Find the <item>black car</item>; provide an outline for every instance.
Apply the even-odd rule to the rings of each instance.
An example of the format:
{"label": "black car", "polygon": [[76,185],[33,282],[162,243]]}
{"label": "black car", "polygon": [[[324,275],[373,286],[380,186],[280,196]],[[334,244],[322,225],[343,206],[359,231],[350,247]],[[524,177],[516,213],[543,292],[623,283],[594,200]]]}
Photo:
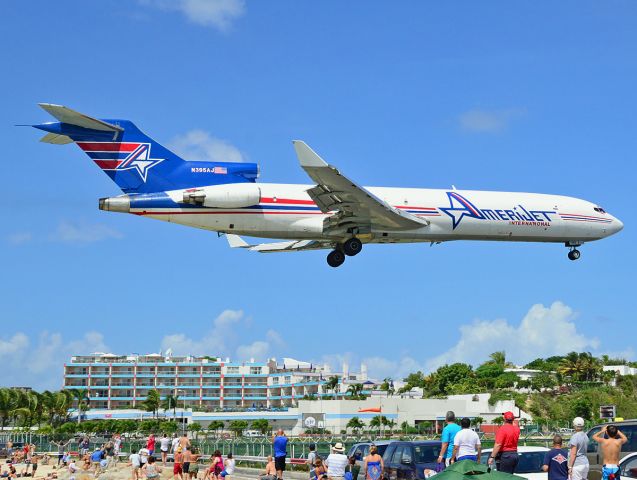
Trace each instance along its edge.
{"label": "black car", "polygon": [[427,468],[434,470],[442,447],[442,441],[416,441],[412,442],[404,441],[396,441],[390,443],[387,447],[383,456],[383,461],[384,465],[383,476],[384,480],[409,480],[424,479],[424,470]]}

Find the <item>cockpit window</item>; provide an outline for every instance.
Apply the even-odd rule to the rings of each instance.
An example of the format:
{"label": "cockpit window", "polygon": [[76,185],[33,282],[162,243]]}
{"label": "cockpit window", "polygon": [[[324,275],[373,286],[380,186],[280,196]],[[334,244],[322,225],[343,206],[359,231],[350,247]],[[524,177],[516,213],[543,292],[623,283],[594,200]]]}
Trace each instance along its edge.
{"label": "cockpit window", "polygon": [[600,207],[594,207],[594,210],[597,212],[602,213],[606,213],[604,209]]}

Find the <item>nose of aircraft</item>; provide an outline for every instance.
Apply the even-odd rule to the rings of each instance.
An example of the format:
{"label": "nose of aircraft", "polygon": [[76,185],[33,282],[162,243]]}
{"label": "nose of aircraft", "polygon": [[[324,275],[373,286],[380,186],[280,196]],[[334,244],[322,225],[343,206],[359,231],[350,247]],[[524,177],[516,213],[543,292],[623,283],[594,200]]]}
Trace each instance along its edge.
{"label": "nose of aircraft", "polygon": [[621,222],[618,218],[614,217],[613,216],[613,222],[610,224],[609,228],[610,234],[614,234],[622,230],[624,226],[623,222]]}

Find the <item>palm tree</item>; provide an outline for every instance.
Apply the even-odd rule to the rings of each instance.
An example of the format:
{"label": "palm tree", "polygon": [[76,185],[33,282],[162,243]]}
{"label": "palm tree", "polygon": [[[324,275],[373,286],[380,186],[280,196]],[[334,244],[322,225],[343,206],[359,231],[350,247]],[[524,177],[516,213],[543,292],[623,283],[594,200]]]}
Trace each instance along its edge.
{"label": "palm tree", "polygon": [[380,391],[386,391],[388,396],[392,396],[395,392],[392,378],[388,377],[383,380],[383,382],[380,387]]}
{"label": "palm tree", "polygon": [[160,395],[157,389],[153,389],[148,392],[146,399],[142,403],[142,407],[145,411],[152,412],[154,418],[155,417],[160,405]]}
{"label": "palm tree", "polygon": [[353,384],[348,387],[347,391],[352,399],[359,399],[362,395],[363,387],[364,389],[363,384],[359,383],[355,383],[357,384]]}
{"label": "palm tree", "polygon": [[173,411],[173,420],[176,421],[176,407],[178,403],[179,398],[177,394],[173,395],[169,394],[164,397],[161,407],[162,405],[162,407],[165,413],[168,410],[172,409]]}
{"label": "palm tree", "polygon": [[485,421],[483,417],[478,416],[473,418],[473,423],[477,426],[481,425]]}
{"label": "palm tree", "polygon": [[360,429],[364,428],[365,424],[356,416],[355,416],[351,418],[350,419],[346,425],[346,428],[351,428],[356,435]]}
{"label": "palm tree", "polygon": [[196,441],[198,436],[198,435],[202,428],[201,424],[197,423],[198,422],[194,422],[189,424],[188,425],[188,430],[192,432],[194,432],[195,438]]}
{"label": "palm tree", "polygon": [[498,366],[503,369],[507,368],[511,368],[516,366],[506,360],[506,351],[496,351],[489,355],[490,360],[487,362]]}
{"label": "palm tree", "polygon": [[72,392],[77,404],[78,420],[78,424],[81,423],[81,419],[82,415],[89,407],[90,399],[90,395],[89,390],[85,388],[79,389],[73,389]]}
{"label": "palm tree", "polygon": [[208,426],[208,430],[211,431],[215,431],[218,436],[218,431],[223,429],[225,425],[223,421],[217,420],[213,420]]}
{"label": "palm tree", "polygon": [[338,377],[336,376],[330,376],[324,385],[325,390],[334,392],[334,398],[336,398],[336,388],[338,387],[339,381]]}
{"label": "palm tree", "polygon": [[579,361],[579,356],[577,352],[569,352],[560,362],[557,370],[560,374],[570,378],[575,379],[579,378],[581,365]]}
{"label": "palm tree", "polygon": [[4,428],[11,416],[12,411],[15,409],[15,399],[14,390],[7,388],[0,388],[0,413],[1,427]]}

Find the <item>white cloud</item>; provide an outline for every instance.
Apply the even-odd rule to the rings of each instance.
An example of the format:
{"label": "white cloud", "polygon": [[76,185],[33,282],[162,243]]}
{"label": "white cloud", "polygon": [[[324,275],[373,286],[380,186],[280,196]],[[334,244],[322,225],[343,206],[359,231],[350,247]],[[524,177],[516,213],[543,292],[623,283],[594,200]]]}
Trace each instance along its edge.
{"label": "white cloud", "polygon": [[28,243],[33,239],[33,235],[29,232],[18,232],[10,234],[6,237],[7,242],[12,245],[22,245]]}
{"label": "white cloud", "polygon": [[49,235],[49,241],[78,244],[84,244],[97,242],[112,239],[119,239],[123,238],[123,234],[116,230],[103,224],[76,224],[66,221],[62,221],[54,232]]}
{"label": "white cloud", "polygon": [[526,110],[520,109],[490,110],[473,109],[459,115],[458,119],[462,129],[467,131],[481,133],[498,133],[506,129],[514,118],[518,117],[524,114]]}
{"label": "white cloud", "polygon": [[244,343],[250,332],[260,335],[251,328],[251,318],[245,316],[242,310],[226,310],[213,320],[210,330],[201,332],[199,336],[195,338],[190,337],[182,333],[167,335],[162,339],[161,346],[164,351],[170,348],[175,354],[184,355],[191,354],[195,355],[228,356],[243,360],[254,358],[260,360],[265,360],[274,353],[286,345],[279,333],[271,329],[259,338]]}
{"label": "white cloud", "polygon": [[177,11],[183,14],[190,21],[199,25],[212,27],[222,32],[228,31],[231,27],[233,22],[245,13],[245,0],[139,0],[144,5],[150,5],[168,11]]}
{"label": "white cloud", "polygon": [[62,384],[64,363],[68,362],[72,355],[85,354],[97,351],[108,351],[108,347],[104,344],[102,334],[98,332],[88,332],[83,337],[66,341],[61,333],[44,331],[34,339],[29,338],[25,333],[19,332],[8,338],[0,338],[0,360],[3,366],[3,373],[0,385],[7,386],[28,386],[38,389],[59,389]]}
{"label": "white cloud", "polygon": [[192,130],[183,135],[176,136],[169,144],[169,148],[186,160],[193,161],[236,162],[244,162],[244,155],[237,148],[223,140],[214,137],[202,130]]}
{"label": "white cloud", "polygon": [[505,350],[510,361],[523,364],[536,358],[565,354],[571,351],[595,350],[600,346],[596,338],[589,338],[578,332],[574,321],[575,315],[572,309],[561,302],[556,301],[549,307],[539,304],[532,306],[518,326],[504,319],[486,320],[478,320],[460,327],[460,338],[455,345],[446,352],[426,361],[428,371],[446,363],[463,362],[474,364],[484,361],[491,352]]}

